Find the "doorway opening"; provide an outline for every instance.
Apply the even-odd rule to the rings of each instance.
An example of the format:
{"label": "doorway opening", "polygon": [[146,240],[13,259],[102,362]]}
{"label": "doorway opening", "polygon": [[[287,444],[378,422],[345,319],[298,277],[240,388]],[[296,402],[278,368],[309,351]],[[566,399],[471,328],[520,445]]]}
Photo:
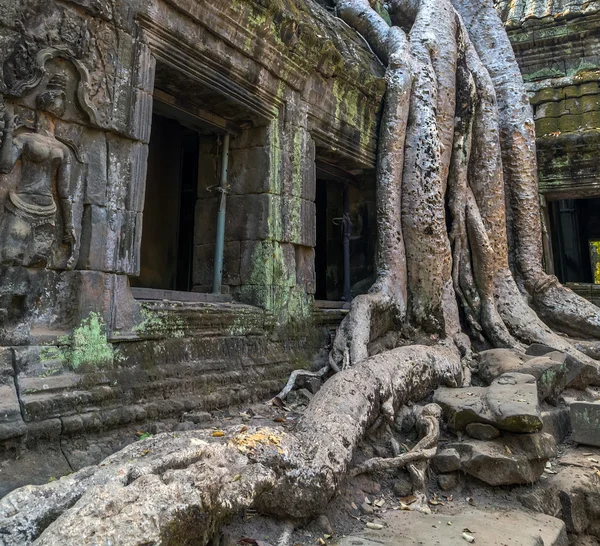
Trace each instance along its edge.
{"label": "doorway opening", "polygon": [[367,292],[374,280],[374,271],[376,236],[375,183],[371,173],[361,173],[354,175],[325,162],[317,161],[316,203],[316,229],[315,270],[316,286],[315,299],[322,302],[329,301],[349,303],[353,297]]}
{"label": "doorway opening", "polygon": [[182,291],[189,291],[192,287],[195,212],[198,182],[199,133],[184,126],[176,120],[157,114],[153,114],[151,139],[149,145],[149,150],[141,250],[141,261],[140,276],[131,279],[132,286],[146,288]]}
{"label": "doorway opening", "polygon": [[577,283],[600,284],[600,198],[589,199],[567,199],[548,202],[555,275],[564,283]]}

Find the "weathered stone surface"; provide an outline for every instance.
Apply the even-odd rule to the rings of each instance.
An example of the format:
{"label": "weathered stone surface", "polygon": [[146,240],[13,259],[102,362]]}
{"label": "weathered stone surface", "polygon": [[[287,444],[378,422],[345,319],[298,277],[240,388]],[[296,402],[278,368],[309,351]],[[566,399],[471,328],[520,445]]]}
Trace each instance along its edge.
{"label": "weathered stone surface", "polygon": [[488,424],[482,423],[471,423],[466,426],[466,431],[468,435],[472,438],[480,440],[491,440],[497,438],[500,434],[499,430],[493,426]]}
{"label": "weathered stone surface", "polygon": [[451,473],[445,474],[438,474],[438,484],[443,491],[455,488],[458,484],[458,474],[455,472]]}
{"label": "weathered stone surface", "polygon": [[367,530],[355,532],[337,542],[338,546],[409,546],[423,545],[464,546],[468,544],[462,536],[463,529],[468,528],[476,539],[475,543],[487,546],[503,546],[507,544],[518,546],[567,546],[569,543],[563,522],[556,518],[540,514],[532,515],[515,510],[487,512],[471,509],[457,515],[424,514],[417,511],[388,511],[380,522],[384,524],[384,529],[373,531]]}
{"label": "weathered stone surface", "polygon": [[539,399],[556,403],[560,394],[569,382],[569,376],[577,370],[570,370],[574,366],[581,370],[581,366],[573,359],[567,362],[567,354],[557,351],[549,352],[543,356],[531,357],[512,349],[493,349],[479,353],[478,357],[479,363],[478,375],[488,384],[501,375],[508,372],[515,372],[533,375],[536,379],[538,390]]}
{"label": "weathered stone surface", "polygon": [[600,403],[580,402],[574,402],[570,404],[570,414],[572,430],[572,439],[579,443],[596,446],[600,446]]}
{"label": "weathered stone surface", "polygon": [[461,459],[461,470],[491,485],[504,485],[534,483],[542,474],[549,458],[556,455],[556,445],[553,437],[546,433],[523,434],[510,434],[506,433],[502,437],[492,441],[466,440],[460,443],[454,443],[450,445],[459,452]]}
{"label": "weathered stone surface", "polygon": [[468,424],[476,422],[490,424],[501,430],[513,432],[532,432],[543,428],[537,402],[537,391],[535,378],[531,375],[515,373],[507,373],[495,379],[489,387],[447,388],[440,388],[434,394],[434,401],[442,407],[445,418],[451,428],[457,431],[464,430]]}
{"label": "weathered stone surface", "polygon": [[569,407],[564,405],[541,410],[541,414],[543,425],[543,432],[546,432],[552,435],[555,439],[557,443],[562,443],[571,431],[571,424]]}
{"label": "weathered stone surface", "polygon": [[460,468],[461,460],[458,450],[449,448],[451,449],[444,449],[438,452],[431,460],[432,465],[435,470],[441,473],[453,472]]}
{"label": "weathered stone surface", "polygon": [[530,509],[558,517],[564,521],[568,532],[580,535],[594,535],[600,538],[600,530],[597,525],[600,520],[600,483],[594,470],[594,466],[589,459],[595,457],[600,458],[600,454],[594,452],[591,458],[589,448],[582,448],[568,449],[561,457],[560,464],[551,466],[553,473],[547,474],[545,480],[539,482],[534,486],[518,493],[519,500]]}

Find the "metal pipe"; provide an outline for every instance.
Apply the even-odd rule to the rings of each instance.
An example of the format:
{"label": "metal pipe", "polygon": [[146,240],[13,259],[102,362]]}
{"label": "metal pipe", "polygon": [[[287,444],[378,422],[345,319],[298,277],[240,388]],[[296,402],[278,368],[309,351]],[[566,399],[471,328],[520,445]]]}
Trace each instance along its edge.
{"label": "metal pipe", "polygon": [[221,172],[220,185],[216,188],[219,193],[219,204],[218,209],[214,266],[213,277],[213,294],[220,294],[222,281],[225,230],[227,185],[228,175],[228,163],[230,135],[225,133],[223,142]]}
{"label": "metal pipe", "polygon": [[350,264],[350,241],[352,226],[350,219],[350,215],[349,184],[346,182],[343,187],[343,301],[350,302],[352,298],[351,293]]}

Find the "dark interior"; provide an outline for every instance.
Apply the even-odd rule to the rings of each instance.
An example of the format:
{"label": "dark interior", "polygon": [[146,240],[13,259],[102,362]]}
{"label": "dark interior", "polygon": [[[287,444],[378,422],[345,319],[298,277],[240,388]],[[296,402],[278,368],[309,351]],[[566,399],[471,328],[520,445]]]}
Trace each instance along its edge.
{"label": "dark interior", "polygon": [[172,119],[154,113],[150,141],[144,210],[141,252],[141,268],[139,277],[131,278],[131,284],[138,287],[187,291],[191,289],[193,256],[195,203],[197,199],[199,136],[197,132],[184,126]]}
{"label": "dark interior", "polygon": [[592,267],[592,259],[590,249],[590,241],[600,239],[600,197],[591,199],[569,199],[549,202],[549,210],[555,273],[561,282],[593,283]]}

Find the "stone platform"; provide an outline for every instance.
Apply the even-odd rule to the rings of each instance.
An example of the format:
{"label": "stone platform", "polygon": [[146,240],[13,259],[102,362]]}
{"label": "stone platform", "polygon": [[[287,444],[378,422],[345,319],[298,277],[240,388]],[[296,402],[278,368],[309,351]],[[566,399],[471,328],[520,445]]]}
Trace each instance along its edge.
{"label": "stone platform", "polygon": [[28,483],[39,484],[99,461],[135,440],[142,432],[174,429],[187,411],[205,411],[267,399],[281,389],[292,369],[319,366],[320,350],[328,344],[331,334],[345,312],[341,310],[317,310],[304,321],[280,328],[269,311],[247,305],[220,303],[142,301],[144,320],[133,333],[109,338],[114,351],[114,363],[106,366],[85,366],[75,369],[63,361],[52,345],[1,348],[0,357],[0,497],[16,487]]}

